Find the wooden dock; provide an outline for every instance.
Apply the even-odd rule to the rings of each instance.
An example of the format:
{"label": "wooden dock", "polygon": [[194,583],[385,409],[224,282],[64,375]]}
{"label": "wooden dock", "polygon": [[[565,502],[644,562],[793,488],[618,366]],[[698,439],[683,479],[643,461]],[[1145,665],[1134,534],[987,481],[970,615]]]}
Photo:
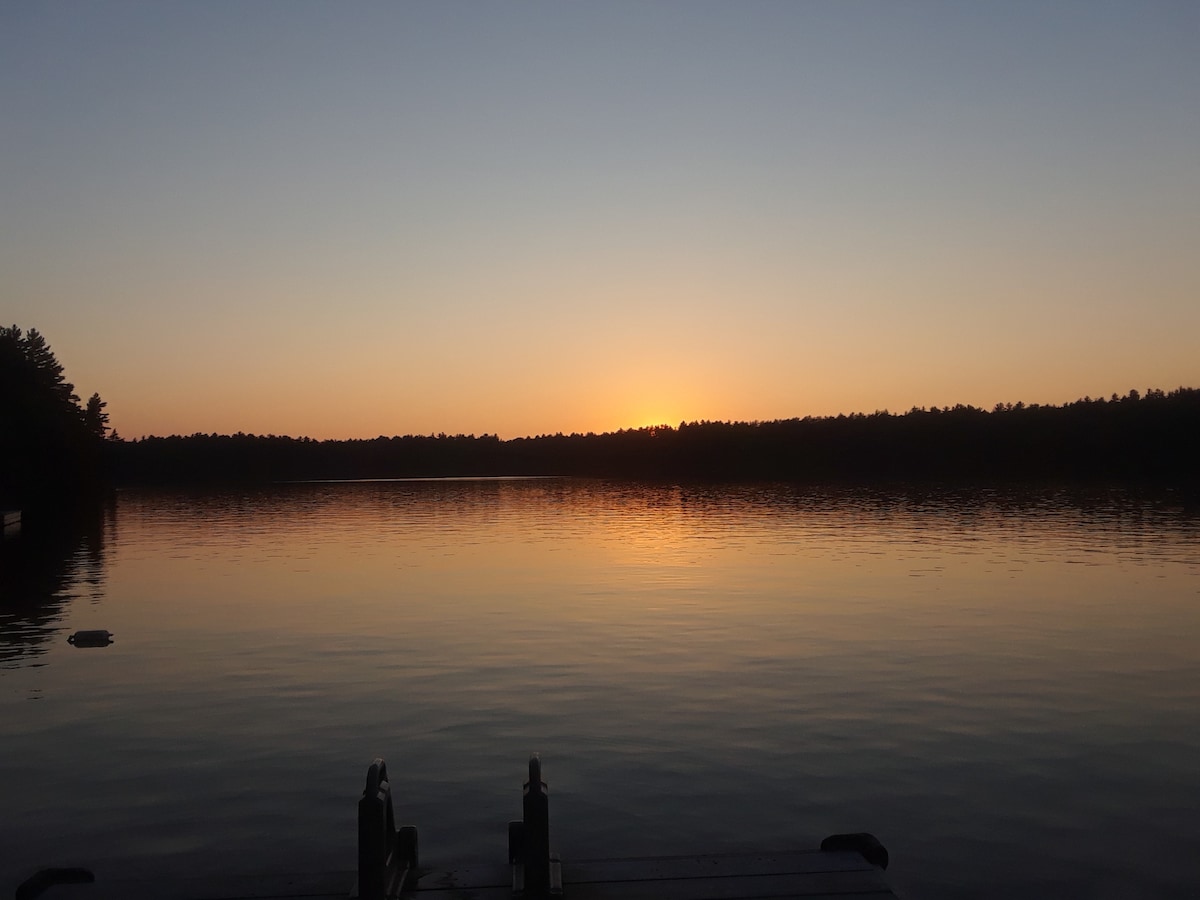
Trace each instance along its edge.
{"label": "wooden dock", "polygon": [[[753,898],[800,898],[818,900],[853,897],[862,900],[885,900],[896,897],[881,871],[854,852],[809,850],[797,852],[568,861],[563,862],[562,900],[739,900]],[[288,900],[356,897],[354,870],[324,873],[265,876],[185,876],[161,882],[98,878],[92,883],[54,884],[35,895],[50,900],[239,900]],[[450,869],[425,871],[399,894],[390,895],[408,900],[513,900],[510,870],[505,865],[481,864]]]}
{"label": "wooden dock", "polygon": [[443,868],[420,865],[415,826],[396,827],[385,763],[377,759],[368,770],[366,790],[359,802],[359,857],[357,870],[314,874],[293,873],[270,876],[188,875],[152,882],[99,877],[84,869],[47,870],[21,885],[15,900],[142,900],[286,900],[348,898],[360,900],[761,900],[776,898],[884,900],[897,897],[884,878],[888,852],[869,834],[834,835],[823,841],[821,849],[743,854],[710,854],[643,858],[562,860],[550,851],[547,788],[540,776],[540,763],[535,756],[530,762],[530,780],[523,786],[523,819],[509,823],[509,859]]}

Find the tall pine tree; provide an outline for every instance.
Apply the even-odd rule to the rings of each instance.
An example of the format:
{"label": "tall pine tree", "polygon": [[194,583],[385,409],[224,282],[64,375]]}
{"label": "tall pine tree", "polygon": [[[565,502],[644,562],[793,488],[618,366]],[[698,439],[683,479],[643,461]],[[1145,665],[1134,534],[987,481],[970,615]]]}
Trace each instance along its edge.
{"label": "tall pine tree", "polygon": [[108,417],[98,393],[89,400],[86,409],[81,407],[73,385],[65,379],[64,369],[42,334],[33,328],[25,332],[15,325],[0,328],[0,503],[25,507],[45,501],[57,501],[90,492],[104,482],[104,439]]}

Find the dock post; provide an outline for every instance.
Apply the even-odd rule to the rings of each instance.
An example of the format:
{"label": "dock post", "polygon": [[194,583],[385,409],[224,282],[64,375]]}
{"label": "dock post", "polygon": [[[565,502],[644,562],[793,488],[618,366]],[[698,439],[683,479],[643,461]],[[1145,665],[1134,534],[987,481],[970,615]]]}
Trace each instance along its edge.
{"label": "dock post", "polygon": [[410,879],[415,878],[418,864],[417,829],[411,825],[396,829],[390,784],[384,759],[376,758],[369,767],[363,794],[358,805],[358,880],[356,896],[362,900],[387,900],[398,896]]}
{"label": "dock post", "polygon": [[523,785],[522,820],[511,822],[509,826],[509,861],[513,868],[513,895],[532,900],[562,896],[561,860],[550,851],[549,834],[548,788],[541,776],[540,758],[534,753],[529,760],[528,781]]}
{"label": "dock post", "polygon": [[523,798],[525,885],[526,893],[537,898],[547,895],[549,884],[549,831],[547,786],[541,777],[539,757],[535,753],[529,761],[529,781],[524,785]]}

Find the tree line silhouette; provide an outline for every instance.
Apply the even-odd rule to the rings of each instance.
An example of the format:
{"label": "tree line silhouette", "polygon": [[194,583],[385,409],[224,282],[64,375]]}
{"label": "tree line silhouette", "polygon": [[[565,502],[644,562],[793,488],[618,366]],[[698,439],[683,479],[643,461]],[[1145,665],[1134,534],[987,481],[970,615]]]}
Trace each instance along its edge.
{"label": "tree line silhouette", "polygon": [[900,415],[886,412],[755,422],[687,422],[594,434],[553,434],[503,440],[494,435],[414,435],[343,441],[242,434],[152,437],[115,444],[118,477],[125,482],[201,482],[454,476],[555,475],[659,479],[828,481],[833,480],[1013,481],[1046,479],[1196,484],[1196,460],[1200,459],[1200,389],[1181,388],[1168,392],[1152,390],[1103,399],[1086,398],[1060,406],[1001,404],[989,411],[971,406],[916,408]]}
{"label": "tree line silhouette", "polygon": [[199,434],[123,440],[109,430],[104,400],[94,393],[83,406],[41,333],[12,326],[0,331],[0,505],[26,505],[31,499],[87,493],[109,484],[228,483],[328,479],[475,476],[556,475],[668,480],[778,480],[802,482],[886,480],[979,482],[1031,480],[1145,482],[1196,486],[1200,443],[1200,389],[1152,390],[1054,405],[999,404],[990,411],[966,405],[757,422],[700,421],[589,434],[550,434],[504,440],[495,435],[410,435],[358,440],[319,440],[281,436]]}

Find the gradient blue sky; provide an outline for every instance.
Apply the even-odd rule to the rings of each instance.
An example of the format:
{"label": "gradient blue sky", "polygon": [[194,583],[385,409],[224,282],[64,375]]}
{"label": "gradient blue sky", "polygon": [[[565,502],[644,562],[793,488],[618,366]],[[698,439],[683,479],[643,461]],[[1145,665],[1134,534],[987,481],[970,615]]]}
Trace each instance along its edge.
{"label": "gradient blue sky", "polygon": [[99,390],[122,435],[241,431],[345,438],[447,431],[515,435],[596,430],[695,419],[765,419],[958,403],[1059,402],[1133,388],[1200,386],[1200,2],[449,3],[155,2],[5,2],[0,10],[0,320],[42,330],[83,396]]}

